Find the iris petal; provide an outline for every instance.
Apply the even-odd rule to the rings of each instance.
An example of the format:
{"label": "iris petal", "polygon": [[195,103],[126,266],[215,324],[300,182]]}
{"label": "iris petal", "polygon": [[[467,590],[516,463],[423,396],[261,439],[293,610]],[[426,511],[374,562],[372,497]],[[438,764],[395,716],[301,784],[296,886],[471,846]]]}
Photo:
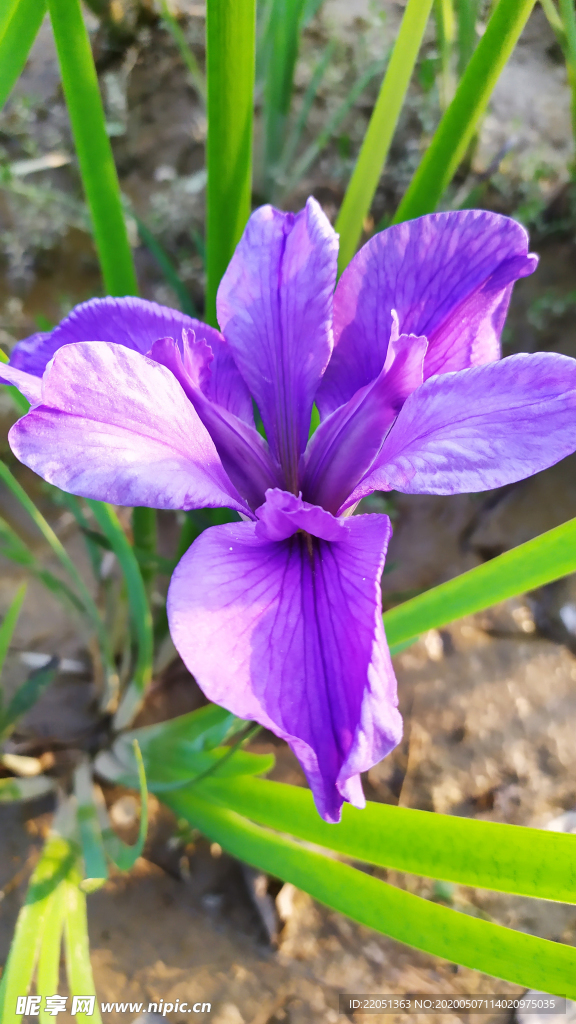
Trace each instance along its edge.
{"label": "iris petal", "polygon": [[299,456],[306,446],[314,397],[321,376],[329,360],[332,344],[332,300],[336,275],[337,237],[317,202],[310,198],[305,209],[296,215],[264,206],[252,215],[220,285],[217,298],[218,320],[240,370],[259,408],[272,452],[283,468],[287,486],[296,492]]}
{"label": "iris petal", "polygon": [[9,434],[10,445],[18,458],[45,479],[71,493],[123,505],[175,509],[227,506],[242,512],[249,511],[226,474],[210,436],[174,376],[166,368],[123,346],[98,342],[63,346],[57,353],[43,380],[43,402],[17,422]]}
{"label": "iris petal", "polygon": [[510,356],[500,362],[434,377],[427,381],[408,398],[386,440],[376,462],[348,500],[348,505],[376,489],[394,489],[408,493],[449,494],[481,491],[509,484],[547,468],[576,449],[576,360],[555,353],[535,353]]}
{"label": "iris petal", "polygon": [[[177,649],[208,698],[246,719],[256,720],[288,742],[304,768],[320,813],[329,821],[338,821],[344,798],[362,807],[364,802],[359,775],[381,759],[400,741],[402,728],[397,705],[395,679],[386,644],[382,622],[380,581],[391,527],[387,516],[368,515],[340,521],[339,540],[308,540],[299,532],[279,542],[258,537],[258,525],[243,523],[211,528],[197,539],[177,567],[170,584],[168,609],[171,633]],[[290,528],[297,529],[298,515],[293,494],[286,496]],[[310,526],[312,516],[302,507],[303,522]],[[276,494],[274,519],[281,512]]]}
{"label": "iris petal", "polygon": [[380,374],[385,358],[392,325],[392,310],[397,311],[401,333],[427,336],[429,344],[424,370],[424,377],[494,361],[500,356],[499,341],[514,281],[535,271],[538,257],[528,254],[528,235],[521,225],[510,219],[487,211],[469,210],[428,215],[394,226],[372,237],[354,258],[341,277],[334,299],[334,353],[315,399],[323,418]]}

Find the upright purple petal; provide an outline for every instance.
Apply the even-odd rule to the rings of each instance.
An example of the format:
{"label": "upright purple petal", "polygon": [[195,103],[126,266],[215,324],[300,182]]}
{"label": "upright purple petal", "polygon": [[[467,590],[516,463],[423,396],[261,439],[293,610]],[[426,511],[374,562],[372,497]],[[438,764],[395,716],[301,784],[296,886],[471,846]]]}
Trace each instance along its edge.
{"label": "upright purple petal", "polygon": [[[279,543],[258,537],[258,526],[246,523],[211,528],[198,538],[180,562],[171,580],[168,601],[170,628],[176,647],[207,696],[243,718],[256,720],[287,741],[305,769],[319,812],[329,821],[339,821],[343,798],[363,807],[364,800],[359,775],[384,757],[401,740],[401,719],[397,709],[396,684],[383,631],[380,582],[390,530],[388,517],[370,514],[345,520],[337,541],[318,540],[296,533]],[[293,494],[289,496],[288,514],[296,524]],[[275,503],[275,523],[280,509]],[[308,526],[311,517],[303,510]]]}
{"label": "upright purple petal", "polygon": [[500,355],[499,341],[514,281],[533,272],[538,258],[528,254],[528,235],[522,226],[511,219],[486,211],[470,210],[434,214],[396,225],[374,236],[359,252],[342,275],[334,299],[334,352],[316,398],[322,416],[326,416],[377,376],[383,365],[391,332],[393,310],[397,311],[401,333],[427,336],[429,344],[424,370],[424,377],[495,361]]}
{"label": "upright purple petal", "polygon": [[42,390],[42,382],[41,378],[16,368],[9,364],[2,363],[0,366],[0,384],[7,384],[16,386],[32,405],[38,404],[41,400]]}
{"label": "upright purple petal", "polygon": [[446,494],[482,491],[514,482],[547,468],[574,451],[576,447],[576,360],[554,353],[512,355],[500,362],[430,378],[408,398],[386,439],[376,462],[346,504],[350,504],[376,489],[394,489],[408,493]]}
{"label": "upright purple petal", "polygon": [[283,468],[288,486],[296,491],[298,461],[307,441],[315,392],[330,355],[332,344],[332,298],[336,275],[337,237],[317,202],[310,198],[305,209],[296,215],[264,206],[252,215],[219,288],[217,300],[218,319],[239,368],[259,408],[271,448]]}
{"label": "upright purple petal", "polygon": [[220,333],[209,326],[176,310],[142,299],[128,296],[121,298],[110,297],[93,299],[79,305],[51,332],[36,334],[17,343],[12,352],[11,365],[40,377],[54,354],[63,345],[87,341],[105,341],[121,345],[144,354],[148,353],[154,342],[160,338],[171,337],[178,343],[184,329],[194,331],[196,338],[209,344],[213,357],[207,387],[208,397],[252,423],[252,409],[250,396],[245,384],[236,367],[228,346]]}
{"label": "upright purple petal", "polygon": [[360,389],[352,398],[323,421],[312,436],[303,459],[304,470],[302,488],[304,497],[335,514],[369,469],[380,450],[387,432],[408,396],[423,382],[423,366],[427,345],[427,339],[402,335],[391,340],[383,370],[373,382]]}
{"label": "upright purple petal", "polygon": [[168,368],[179,382],[211,436],[226,471],[240,494],[253,509],[260,505],[267,489],[279,486],[281,482],[280,468],[271,457],[268,446],[253,426],[206,397],[207,383],[210,377],[211,350],[205,342],[199,343],[184,330],[181,346],[177,346],[172,338],[161,339],[155,343],[149,353],[150,357]]}
{"label": "upright purple petal", "polygon": [[10,446],[19,459],[49,482],[78,495],[124,505],[176,509],[228,506],[244,513],[249,511],[226,474],[210,437],[174,376],[164,367],[120,345],[96,342],[67,345],[57,352],[43,380],[42,403],[19,420],[9,433]]}

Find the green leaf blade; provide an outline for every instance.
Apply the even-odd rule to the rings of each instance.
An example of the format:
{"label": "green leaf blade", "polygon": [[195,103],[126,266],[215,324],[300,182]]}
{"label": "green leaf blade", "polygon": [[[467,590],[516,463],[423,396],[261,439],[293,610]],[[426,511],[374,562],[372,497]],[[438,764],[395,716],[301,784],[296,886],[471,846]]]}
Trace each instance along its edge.
{"label": "green leaf blade", "polygon": [[206,29],[207,49],[207,102],[208,124],[207,149],[207,288],[205,320],[216,327],[216,294],[219,283],[233,254],[249,216],[251,203],[253,96],[254,91],[256,0],[220,0],[208,4]]}
{"label": "green leaf blade", "polygon": [[362,232],[363,222],[368,212],[386,160],[416,61],[432,5],[432,0],[408,0],[400,29],[371,119],[334,228],[340,235],[340,243],[338,268],[340,275],[353,256]]}
{"label": "green leaf blade", "polygon": [[277,782],[243,777],[222,781],[212,778],[200,783],[201,793],[260,824],[338,852],[355,860],[454,883],[561,902],[576,903],[576,836],[525,827],[471,819],[369,802],[363,810],[344,804],[341,823],[334,825],[323,821],[317,813],[310,790]]}
{"label": "green leaf blade", "polygon": [[531,13],[535,0],[498,0],[484,33],[466,68],[453,99],[441,120],[433,138],[396,212],[393,223],[409,220],[434,211],[441,197],[463,158],[486,108],[495,85]]}
{"label": "green leaf blade", "polygon": [[576,993],[576,948],[553,942],[475,918],[428,901],[390,885],[354,868],[302,847],[293,842],[250,823],[232,811],[218,808],[199,798],[193,789],[176,791],[164,799],[172,809],[233,855],[260,869],[275,875],[310,893],[315,899],[361,923],[408,945],[508,981],[552,994],[574,997]]}
{"label": "green leaf blade", "polygon": [[119,184],[110,144],[106,131],[104,112],[89,40],[83,18],[79,0],[49,0],[48,4],[61,71],[63,87],[70,118],[84,188],[92,219],[95,239],[106,290],[110,295],[137,295],[137,281],[123,213]]}
{"label": "green leaf blade", "polygon": [[6,5],[0,13],[0,110],[6,101],[23,69],[38,32],[46,10],[44,0],[4,0]]}
{"label": "green leaf blade", "polygon": [[428,629],[441,627],[455,620],[482,610],[507,599],[534,589],[576,571],[576,518],[512,549],[469,571],[397,606],[384,614],[384,622],[388,643],[392,647],[416,637]]}

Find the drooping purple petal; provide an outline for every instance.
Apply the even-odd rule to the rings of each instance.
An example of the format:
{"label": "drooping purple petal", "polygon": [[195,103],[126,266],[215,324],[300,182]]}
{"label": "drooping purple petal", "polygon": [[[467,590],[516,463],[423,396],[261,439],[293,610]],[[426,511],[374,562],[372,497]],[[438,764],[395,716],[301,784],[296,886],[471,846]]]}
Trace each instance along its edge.
{"label": "drooping purple petal", "polygon": [[[304,768],[319,811],[328,821],[339,821],[343,798],[361,807],[364,802],[359,774],[379,761],[400,741],[402,728],[396,700],[396,684],[382,625],[380,580],[391,526],[386,516],[369,515],[345,519],[337,541],[318,540],[296,533],[281,542],[259,538],[257,525],[244,523],[211,528],[198,538],[178,565],[169,587],[168,608],[171,634],[182,658],[208,697],[245,719],[254,719],[288,742]],[[291,494],[287,513],[295,530],[298,519]],[[276,494],[273,519],[277,526],[280,511]],[[304,522],[310,526],[310,514],[303,508]]]}
{"label": "drooping purple petal", "polygon": [[305,209],[296,215],[264,206],[252,215],[219,288],[217,300],[218,319],[239,368],[260,410],[270,447],[282,466],[289,488],[296,489],[299,456],[306,446],[315,391],[330,355],[332,344],[332,298],[336,275],[337,237],[317,202],[310,198]]}
{"label": "drooping purple petal", "polygon": [[19,420],[9,433],[10,446],[19,459],[45,479],[71,493],[123,505],[178,509],[227,506],[245,513],[249,511],[226,474],[211,439],[177,380],[167,369],[124,346],[102,342],[67,345],[57,352],[44,378],[42,403]]}
{"label": "drooping purple petal", "polygon": [[362,388],[347,402],[321,423],[311,438],[304,457],[303,494],[307,500],[322,506],[335,514],[368,470],[380,450],[387,432],[408,396],[422,383],[424,361],[427,345],[426,338],[402,335],[391,340],[383,370],[373,382]]}
{"label": "drooping purple petal", "polygon": [[184,329],[194,331],[196,338],[206,343],[212,351],[211,371],[207,381],[207,396],[247,421],[252,422],[252,407],[249,393],[243,380],[235,366],[231,352],[222,335],[215,329],[178,311],[147,300],[129,296],[121,298],[110,297],[93,299],[79,305],[51,332],[36,334],[17,343],[11,354],[11,365],[40,377],[54,354],[62,345],[87,341],[107,341],[146,354],[158,338],[171,337],[178,343]]}
{"label": "drooping purple petal", "polygon": [[41,400],[42,390],[42,379],[24,371],[18,369],[9,364],[2,363],[0,366],[0,384],[7,384],[16,386],[21,393],[25,396],[32,405],[38,404]]}
{"label": "drooping purple petal", "polygon": [[390,432],[374,465],[349,499],[347,505],[376,489],[394,489],[408,493],[446,494],[482,491],[517,481],[551,466],[576,449],[576,360],[554,353],[512,355],[500,362],[430,378],[408,398]]}
{"label": "drooping purple petal", "polygon": [[181,346],[177,346],[172,338],[161,339],[155,343],[149,353],[150,357],[168,368],[179,382],[211,436],[226,471],[239,492],[253,509],[263,502],[266,490],[280,485],[281,477],[280,468],[274,463],[266,443],[253,426],[206,397],[203,385],[210,373],[211,351],[205,343],[198,344],[184,332]]}
{"label": "drooping purple petal", "polygon": [[537,257],[528,254],[528,235],[522,226],[511,219],[486,211],[470,210],[434,214],[396,225],[374,236],[359,252],[342,275],[334,299],[334,352],[316,399],[323,417],[348,400],[358,389],[373,380],[382,368],[390,336],[392,310],[398,311],[399,332],[427,336],[429,343],[424,370],[424,377],[495,361],[500,355],[499,341],[514,281],[535,271]]}

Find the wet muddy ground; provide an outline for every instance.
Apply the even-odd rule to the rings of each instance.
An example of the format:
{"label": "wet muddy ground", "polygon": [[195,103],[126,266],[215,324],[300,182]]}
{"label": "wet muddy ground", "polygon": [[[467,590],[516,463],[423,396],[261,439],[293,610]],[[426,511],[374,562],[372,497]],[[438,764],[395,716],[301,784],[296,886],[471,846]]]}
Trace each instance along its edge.
{"label": "wet muddy ground", "polygon": [[[89,899],[93,967],[100,1000],[211,1002],[213,1024],[336,1024],[339,992],[405,993],[518,992],[517,988],[409,949],[321,907],[301,892],[250,871],[201,838],[178,843],[173,818],[155,802],[146,854],[130,877],[117,876]],[[406,736],[399,748],[364,779],[368,798],[423,809],[545,828],[576,828],[576,582],[573,577],[429,635],[395,659]],[[537,275],[518,284],[504,338],[505,352],[551,349],[576,356],[576,247],[566,184],[571,153],[568,89],[552,36],[538,9],[500,81],[480,136],[470,176],[453,193],[475,184],[496,155],[505,151],[482,200],[502,212],[534,215],[534,246],[542,258]],[[0,158],[13,166],[13,181],[0,190],[0,244],[4,272],[0,282],[0,345],[31,332],[39,315],[54,323],[72,304],[99,292],[100,282],[73,163],[31,173],[23,162],[59,152],[67,160],[72,151],[49,28],[45,25],[14,99],[0,118]],[[112,55],[94,24],[93,38],[123,190],[171,255],[200,310],[204,278],[196,234],[203,228],[205,117],[169,34],[157,25],[145,26],[120,57]],[[576,455],[530,480],[487,494],[448,498],[392,495],[394,534],[383,584],[386,604],[436,584],[576,515],[576,462]],[[81,752],[100,740],[84,636],[44,589],[32,582],[7,669],[8,687],[22,679],[34,654],[57,654],[69,663],[24,724],[14,750],[46,753],[53,773],[65,777]],[[300,96],[322,45],[336,38],[335,58],[311,118],[310,137],[345,93],[362,63],[380,53],[401,17],[401,5],[363,0],[328,0],[307,33],[296,80]],[[576,908],[464,889],[382,871],[380,877],[457,909],[559,941],[576,943]],[[0,963],[4,963],[14,921],[50,818],[50,802],[0,809]],[[355,151],[364,131],[377,88],[374,81],[308,175],[283,200],[295,208],[312,191],[334,217]],[[376,219],[392,207],[419,158],[419,138],[433,129],[437,112],[433,95],[415,86],[374,209]],[[160,720],[196,707],[202,698],[184,670],[175,662],[157,683],[142,721]],[[66,512],[55,508],[26,471],[22,476],[79,565],[88,573],[83,546]],[[135,251],[144,296],[177,304],[149,252],[139,244]],[[270,736],[259,736],[253,749],[274,750],[278,761],[272,777],[300,785],[302,773],[289,751]],[[116,827],[129,837],[135,810],[131,796],[111,788],[107,793]],[[187,1],[185,30],[199,60],[203,59],[203,5]],[[0,611],[5,609],[23,575],[12,563],[0,559]],[[25,530],[11,501],[0,493],[1,514]],[[104,1015],[106,1024],[134,1019],[129,1012]],[[0,396],[0,412],[7,427],[11,415],[8,400]],[[162,530],[168,547],[173,533],[167,519]]]}

